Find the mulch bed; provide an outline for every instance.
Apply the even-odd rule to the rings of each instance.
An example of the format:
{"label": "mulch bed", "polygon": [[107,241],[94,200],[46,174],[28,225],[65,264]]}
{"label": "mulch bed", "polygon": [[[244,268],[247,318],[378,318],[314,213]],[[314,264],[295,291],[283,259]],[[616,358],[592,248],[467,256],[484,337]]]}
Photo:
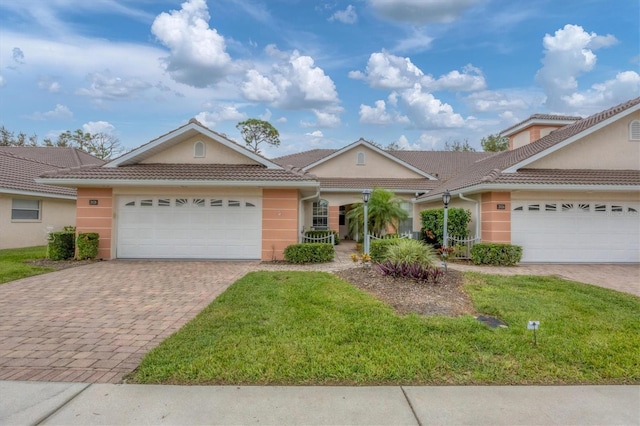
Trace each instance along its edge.
{"label": "mulch bed", "polygon": [[432,284],[405,279],[384,276],[376,270],[375,266],[368,267],[357,267],[335,272],[337,276],[372,295],[382,301],[390,305],[400,314],[416,313],[422,315],[437,315],[454,317],[467,314],[475,314],[475,310],[469,297],[462,288],[463,276],[461,272],[449,269],[442,280],[436,284]]}
{"label": "mulch bed", "polygon": [[100,262],[101,260],[95,259],[73,260],[75,259],[63,260],[38,259],[34,260],[25,261],[25,263],[35,266],[50,268],[57,270],[59,270]]}

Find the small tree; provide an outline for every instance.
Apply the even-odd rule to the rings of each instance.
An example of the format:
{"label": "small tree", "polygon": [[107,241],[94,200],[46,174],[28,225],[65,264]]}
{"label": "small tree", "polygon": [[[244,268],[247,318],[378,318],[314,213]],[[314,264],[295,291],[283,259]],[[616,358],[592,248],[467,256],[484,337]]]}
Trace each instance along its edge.
{"label": "small tree", "polygon": [[236,127],[240,132],[248,148],[254,152],[260,154],[260,144],[265,143],[274,146],[280,146],[279,134],[278,130],[267,121],[251,118],[237,124]]}
{"label": "small tree", "polygon": [[[368,230],[373,233],[380,235],[385,233],[389,227],[397,231],[397,226],[400,221],[407,219],[408,214],[402,207],[403,200],[396,197],[392,191],[380,188],[374,188],[371,194],[368,204]],[[356,204],[347,214],[349,221],[349,231],[353,234],[364,228],[364,204],[361,202]]]}
{"label": "small tree", "polygon": [[509,146],[509,138],[501,136],[497,134],[495,135],[491,134],[481,139],[481,146],[485,152],[498,152],[507,150]]}
{"label": "small tree", "polygon": [[468,152],[475,152],[476,150],[469,143],[466,139],[462,142],[457,140],[455,141],[446,141],[444,146],[445,151]]}

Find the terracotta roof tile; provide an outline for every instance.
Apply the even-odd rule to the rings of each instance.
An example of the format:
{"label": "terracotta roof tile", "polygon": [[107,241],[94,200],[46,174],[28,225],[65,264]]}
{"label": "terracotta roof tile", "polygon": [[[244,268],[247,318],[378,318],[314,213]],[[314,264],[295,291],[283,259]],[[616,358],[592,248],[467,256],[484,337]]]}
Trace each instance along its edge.
{"label": "terracotta roof tile", "polygon": [[76,148],[66,147],[50,147],[0,146],[0,153],[8,154],[25,159],[47,164],[60,168],[77,167],[87,165],[100,165],[106,162],[83,151]]}
{"label": "terracotta roof tile", "polygon": [[129,166],[111,167],[94,167],[67,169],[43,175],[44,178],[83,180],[84,179],[125,180],[191,180],[214,181],[232,181],[236,180],[257,181],[289,181],[296,182],[317,180],[314,175],[298,173],[294,171],[275,169],[269,169],[261,165],[197,164],[138,164]]}
{"label": "terracotta roof tile", "polygon": [[0,192],[6,191],[33,192],[66,196],[76,196],[76,190],[72,188],[67,188],[36,183],[34,179],[45,172],[51,171],[54,166],[32,160],[14,156],[5,152],[0,151]]}
{"label": "terracotta roof tile", "polygon": [[640,185],[640,170],[604,170],[582,169],[520,169],[518,173],[508,174],[498,174],[492,181],[497,183],[540,184],[587,185]]}

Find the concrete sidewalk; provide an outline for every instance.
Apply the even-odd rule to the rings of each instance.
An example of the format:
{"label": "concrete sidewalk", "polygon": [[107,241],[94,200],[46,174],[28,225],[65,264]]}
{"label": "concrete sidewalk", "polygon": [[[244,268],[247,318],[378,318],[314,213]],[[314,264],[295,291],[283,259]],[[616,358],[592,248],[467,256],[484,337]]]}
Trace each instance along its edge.
{"label": "concrete sidewalk", "polygon": [[265,425],[310,424],[314,425],[401,424],[554,425],[640,425],[640,386],[465,386],[418,387],[414,386],[348,387],[213,386],[172,386],[27,382],[0,381],[0,425],[52,424],[59,425],[210,424],[244,424],[257,423]]}

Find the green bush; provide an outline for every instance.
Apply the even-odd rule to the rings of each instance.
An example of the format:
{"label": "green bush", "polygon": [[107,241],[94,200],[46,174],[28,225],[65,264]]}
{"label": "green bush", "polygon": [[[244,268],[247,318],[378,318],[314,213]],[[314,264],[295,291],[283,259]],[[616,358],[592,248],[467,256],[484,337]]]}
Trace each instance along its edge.
{"label": "green bush", "polygon": [[62,231],[64,232],[53,232],[48,234],[48,257],[52,260],[59,260],[70,259],[74,257],[75,247],[74,241],[75,239],[75,233]]}
{"label": "green bush", "polygon": [[[338,245],[340,241],[339,235],[337,231],[331,230],[309,230],[304,232],[304,237],[317,238],[325,237],[332,234],[334,235],[334,241],[336,245]],[[326,240],[327,243],[330,240]],[[317,241],[312,241],[315,242]]]}
{"label": "green bush", "polygon": [[286,247],[284,253],[284,260],[293,263],[315,263],[328,262],[334,260],[334,247],[329,243],[304,243],[300,244],[295,244]]}
{"label": "green bush", "polygon": [[77,258],[81,260],[84,259],[95,259],[98,253],[99,237],[99,233],[79,233],[76,242],[77,247],[78,251]]}
{"label": "green bush", "polygon": [[393,238],[388,239],[371,239],[370,242],[369,252],[372,261],[377,262],[383,262],[386,257],[387,248],[391,245],[396,244],[399,239]]}
{"label": "green bush", "polygon": [[509,266],[517,264],[521,260],[522,254],[522,247],[516,245],[491,243],[478,243],[473,246],[470,251],[471,260],[475,264],[479,265],[484,264],[488,265]]}
{"label": "green bush", "polygon": [[384,259],[389,261],[393,264],[419,264],[425,266],[432,266],[436,263],[437,257],[436,253],[433,247],[420,241],[404,238],[406,239],[398,239],[391,245],[387,246],[386,255],[385,253]]}
{"label": "green bush", "polygon": [[[420,213],[424,240],[429,244],[439,247],[443,245],[444,215],[444,207],[437,209],[431,209],[425,210]],[[468,237],[469,233],[468,226],[471,220],[471,211],[461,208],[449,208],[447,218],[447,228],[449,236],[463,239]]]}

